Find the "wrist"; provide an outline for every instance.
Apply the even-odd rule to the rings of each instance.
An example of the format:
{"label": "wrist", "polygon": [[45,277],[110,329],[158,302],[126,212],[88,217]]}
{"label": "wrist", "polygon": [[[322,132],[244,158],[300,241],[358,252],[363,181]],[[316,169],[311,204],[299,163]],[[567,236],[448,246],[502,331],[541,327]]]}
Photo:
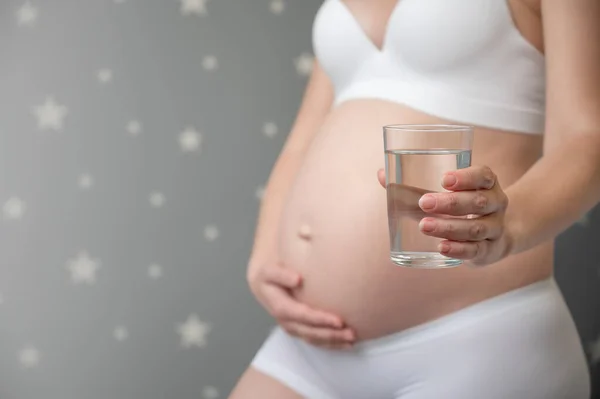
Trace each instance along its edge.
{"label": "wrist", "polygon": [[506,256],[514,255],[522,252],[523,248],[524,236],[523,231],[524,231],[522,223],[523,218],[515,216],[514,212],[507,211],[505,215],[504,222],[504,231],[503,235],[506,242]]}

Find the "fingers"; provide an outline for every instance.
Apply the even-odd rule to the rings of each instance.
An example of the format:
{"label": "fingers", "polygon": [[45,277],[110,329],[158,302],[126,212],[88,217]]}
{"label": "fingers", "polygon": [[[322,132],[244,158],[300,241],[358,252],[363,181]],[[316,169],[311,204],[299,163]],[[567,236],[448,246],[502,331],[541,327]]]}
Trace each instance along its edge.
{"label": "fingers", "polygon": [[457,216],[469,215],[473,214],[478,215],[486,215],[506,209],[508,204],[508,200],[504,192],[499,189],[497,190],[462,191],[445,193],[431,193],[422,196],[419,201],[419,205],[424,212]]}
{"label": "fingers", "polygon": [[465,260],[469,260],[472,264],[477,266],[483,264],[483,260],[487,258],[493,246],[492,241],[487,241],[468,242],[456,242],[444,241],[439,244],[438,249],[441,254],[450,257]]}
{"label": "fingers", "polygon": [[501,223],[497,214],[473,219],[462,219],[434,218],[430,217],[424,218],[420,221],[419,226],[422,233],[429,236],[437,237],[455,241],[478,241],[499,238],[503,232],[503,224]]}
{"label": "fingers", "polygon": [[493,189],[497,182],[497,177],[489,167],[485,166],[473,166],[466,168],[452,171],[445,174],[442,179],[442,187],[448,190],[456,191],[486,189],[485,190]]}
{"label": "fingers", "polygon": [[337,328],[342,328],[344,324],[339,317],[320,310],[313,309],[306,305],[296,301],[289,297],[288,299],[281,301],[276,305],[274,307],[274,314],[277,319],[296,322],[314,326]]}
{"label": "fingers", "polygon": [[333,314],[319,310],[313,309],[291,297],[288,292],[279,287],[266,285],[262,290],[263,301],[270,312],[279,322],[296,322],[318,327],[342,328],[344,324],[341,318]]}
{"label": "fingers", "polygon": [[282,324],[282,326],[289,334],[300,338],[314,345],[340,349],[351,348],[356,338],[353,332],[349,329],[336,330],[336,329],[323,328],[308,326],[304,324],[292,322]]}
{"label": "fingers", "polygon": [[485,240],[472,242],[442,241],[438,247],[438,251],[443,255],[454,258],[461,259],[468,261],[467,265],[480,266],[486,265],[503,258],[506,257],[510,250],[510,243],[503,237],[496,240]]}
{"label": "fingers", "polygon": [[352,330],[345,327],[343,320],[337,315],[312,308],[296,300],[290,294],[289,290],[298,287],[301,282],[300,274],[280,266],[262,268],[257,275],[255,287],[253,291],[259,301],[288,333],[301,338],[307,342],[315,345],[332,349],[350,349],[356,338]]}
{"label": "fingers", "polygon": [[333,349],[347,349],[351,347],[356,338],[353,332],[350,328],[344,328],[344,324],[338,316],[322,311],[310,308],[306,305],[294,300],[289,294],[279,287],[273,286],[267,286],[263,291],[267,304],[267,308],[270,309],[272,314],[287,332],[304,340],[314,345],[327,347]]}
{"label": "fingers", "polygon": [[300,285],[301,279],[300,275],[296,272],[286,268],[279,266],[273,267],[266,267],[261,270],[263,280],[268,283],[276,284],[289,289],[295,288]]}

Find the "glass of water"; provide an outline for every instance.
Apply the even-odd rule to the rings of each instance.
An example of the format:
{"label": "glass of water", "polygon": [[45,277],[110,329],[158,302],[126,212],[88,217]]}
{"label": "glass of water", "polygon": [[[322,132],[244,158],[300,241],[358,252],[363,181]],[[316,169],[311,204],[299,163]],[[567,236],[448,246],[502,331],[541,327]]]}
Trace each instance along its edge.
{"label": "glass of water", "polygon": [[446,172],[471,166],[471,158],[473,130],[470,126],[450,125],[412,125],[390,125],[384,127],[384,139],[386,183],[391,259],[396,265],[417,268],[443,268],[461,265],[463,260],[447,257],[439,253],[437,247],[442,240],[438,238],[427,236],[420,231],[418,226],[421,219],[427,216],[449,218],[451,217],[425,213],[419,207],[418,202],[422,195],[431,192],[447,191],[441,187],[441,179]]}

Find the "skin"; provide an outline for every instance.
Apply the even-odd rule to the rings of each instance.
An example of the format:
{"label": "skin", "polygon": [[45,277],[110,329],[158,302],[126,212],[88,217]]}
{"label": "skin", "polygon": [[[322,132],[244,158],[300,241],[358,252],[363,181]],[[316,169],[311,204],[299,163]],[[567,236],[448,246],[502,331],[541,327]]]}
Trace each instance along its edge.
{"label": "skin", "polygon": [[[347,128],[343,120],[356,125],[362,122],[351,118],[360,110],[373,116],[371,123],[380,126],[389,122],[386,115],[404,116],[406,123],[441,123],[448,122],[388,104],[372,101],[343,104],[335,111],[330,110],[333,93],[329,79],[316,64],[294,127],[277,162],[266,190],[247,276],[252,291],[259,301],[287,332],[315,345],[344,349],[356,341],[411,326],[513,288],[544,278],[551,273],[553,239],[600,201],[600,42],[592,39],[600,37],[600,3],[596,0],[525,0],[510,2],[516,26],[532,45],[545,52],[547,73],[546,127],[543,138],[477,129],[472,167],[448,172],[440,178],[448,193],[423,193],[418,204],[425,214],[458,215],[477,214],[475,219],[444,219],[428,216],[419,221],[422,234],[441,238],[440,253],[466,260],[471,267],[440,271],[425,276],[419,271],[403,270],[399,279],[385,268],[370,270],[366,278],[379,273],[378,279],[405,290],[416,287],[399,302],[396,297],[388,300],[382,284],[375,293],[383,303],[382,310],[393,306],[401,320],[387,326],[385,316],[375,319],[378,330],[369,331],[368,314],[377,314],[377,309],[360,309],[357,301],[349,311],[342,303],[327,303],[328,297],[319,296],[327,286],[321,286],[315,270],[292,267],[278,257],[278,234],[285,234],[286,222],[282,231],[279,223],[294,189],[294,175],[302,181],[307,163],[317,158],[319,146],[328,138],[317,135],[318,129]],[[237,399],[256,397],[298,398],[299,396],[272,379],[250,368],[243,376],[230,398]],[[381,28],[381,23],[394,5],[385,0],[380,7],[372,6],[363,26]],[[356,169],[357,181],[370,175],[373,182],[384,185],[380,162],[365,160],[371,170]],[[468,302],[460,302],[461,297],[449,297],[443,289],[452,284],[469,293]],[[329,169],[318,183],[325,189],[339,173]],[[444,296],[430,306],[422,299],[432,297],[440,290]],[[413,296],[418,298],[421,312],[414,312]],[[302,248],[288,247],[287,251],[297,251],[296,256],[304,255]],[[326,269],[334,278],[343,278],[333,269]],[[516,151],[523,152],[507,161],[506,156]],[[544,157],[538,157],[534,153],[543,146]],[[380,35],[373,40],[376,45],[382,43]],[[434,200],[435,206],[428,206],[426,199]],[[336,119],[335,113],[343,112],[345,116]],[[313,251],[317,251],[319,242],[315,239]],[[360,290],[369,290],[369,285],[362,285]],[[374,253],[387,251],[379,248]]]}

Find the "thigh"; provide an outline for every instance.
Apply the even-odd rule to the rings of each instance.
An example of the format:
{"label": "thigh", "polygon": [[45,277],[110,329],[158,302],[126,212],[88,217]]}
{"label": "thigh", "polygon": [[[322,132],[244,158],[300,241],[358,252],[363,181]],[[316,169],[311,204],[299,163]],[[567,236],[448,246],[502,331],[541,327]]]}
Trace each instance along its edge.
{"label": "thigh", "polygon": [[243,375],[229,397],[229,399],[254,399],[258,398],[271,399],[302,399],[304,398],[281,383],[267,375],[249,366]]}
{"label": "thigh", "polygon": [[257,398],[272,399],[294,399],[299,398],[322,399],[333,399],[338,397],[332,393],[327,384],[327,379],[315,369],[318,364],[320,369],[327,368],[327,356],[322,354],[323,351],[308,345],[295,338],[290,336],[278,327],[273,331],[254,357],[249,368],[242,377],[232,395],[233,399],[252,399]]}

